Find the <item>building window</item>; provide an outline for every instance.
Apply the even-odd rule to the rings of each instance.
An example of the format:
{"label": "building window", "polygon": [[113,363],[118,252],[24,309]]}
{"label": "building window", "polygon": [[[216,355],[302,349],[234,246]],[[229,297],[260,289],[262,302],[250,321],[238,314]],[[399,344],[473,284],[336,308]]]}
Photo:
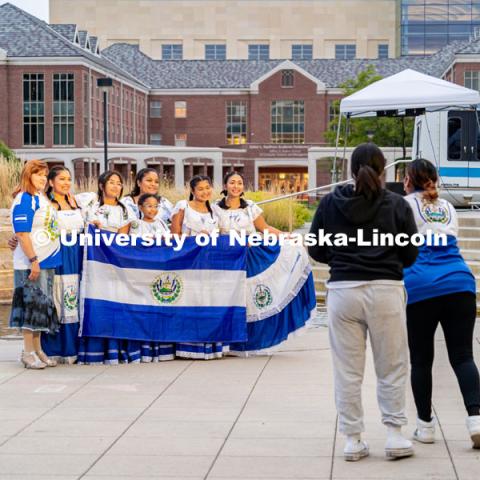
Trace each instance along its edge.
{"label": "building window", "polygon": [[75,113],[74,92],[74,75],[70,73],[68,74],[54,74],[53,79],[53,145],[74,145],[74,117]]}
{"label": "building window", "polygon": [[183,58],[183,45],[179,44],[165,44],[163,45],[162,46],[162,60],[182,60]]}
{"label": "building window", "polygon": [[269,45],[263,44],[252,44],[248,46],[248,59],[251,60],[269,60],[270,56],[269,55]]}
{"label": "building window", "polygon": [[153,118],[161,118],[162,106],[162,105],[161,101],[151,101],[150,104],[150,117]]}
{"label": "building window", "polygon": [[186,118],[187,116],[187,105],[186,101],[176,101],[175,104],[175,118]]}
{"label": "building window", "polygon": [[187,134],[185,133],[176,133],[175,136],[175,146],[180,147],[185,147],[187,144]]}
{"label": "building window", "polygon": [[335,47],[335,58],[338,59],[348,60],[355,59],[356,55],[356,45],[346,44],[336,44]]}
{"label": "building window", "polygon": [[153,145],[161,145],[162,143],[162,135],[158,133],[151,133],[150,136],[150,144]]}
{"label": "building window", "polygon": [[44,145],[44,74],[23,74],[23,112],[24,118],[23,123],[24,137],[23,141],[24,145]]}
{"label": "building window", "polygon": [[225,60],[226,58],[226,45],[224,44],[207,44],[209,45],[205,45],[205,59],[208,60]]}
{"label": "building window", "polygon": [[227,144],[245,144],[247,140],[247,105],[245,101],[226,101],[226,134]]}
{"label": "building window", "polygon": [[90,93],[89,86],[89,75],[84,73],[83,78],[83,138],[84,146],[89,146],[89,134],[90,110],[89,91]]}
{"label": "building window", "polygon": [[337,131],[337,127],[339,111],[339,101],[337,100],[330,100],[329,103],[328,124],[328,129],[336,132]]}
{"label": "building window", "polygon": [[464,86],[471,89],[475,90],[480,91],[479,77],[480,72],[478,71],[465,71],[464,80]]}
{"label": "building window", "polygon": [[284,143],[291,144],[295,143],[304,144],[304,101],[298,100],[284,100],[282,101],[273,101],[271,105],[271,123],[272,143]]}
{"label": "building window", "polygon": [[379,44],[378,47],[378,58],[381,59],[388,59],[389,57],[389,45],[387,44]]}
{"label": "building window", "polygon": [[285,69],[287,70],[282,70],[281,86],[285,88],[294,86],[294,74],[293,70],[289,69]]}
{"label": "building window", "polygon": [[313,57],[313,46],[308,44],[296,44],[292,45],[292,59],[295,60],[311,60]]}
{"label": "building window", "polygon": [[434,53],[453,41],[468,41],[478,27],[480,20],[480,6],[478,0],[418,0],[412,1],[402,0],[401,5],[400,25],[401,47],[401,55],[428,55]]}

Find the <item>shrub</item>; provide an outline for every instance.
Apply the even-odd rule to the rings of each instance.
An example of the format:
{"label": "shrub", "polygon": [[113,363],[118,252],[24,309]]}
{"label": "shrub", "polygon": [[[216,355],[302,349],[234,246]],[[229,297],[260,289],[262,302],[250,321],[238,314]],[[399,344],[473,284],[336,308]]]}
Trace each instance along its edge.
{"label": "shrub", "polygon": [[[283,231],[287,231],[290,225],[289,216],[291,211],[292,217],[292,225],[294,229],[301,227],[305,222],[310,220],[311,214],[307,207],[297,200],[290,198],[269,203],[259,206],[263,209],[265,219],[268,224]],[[273,192],[259,191],[247,191],[245,197],[255,202],[259,202],[274,198],[279,195]]]}

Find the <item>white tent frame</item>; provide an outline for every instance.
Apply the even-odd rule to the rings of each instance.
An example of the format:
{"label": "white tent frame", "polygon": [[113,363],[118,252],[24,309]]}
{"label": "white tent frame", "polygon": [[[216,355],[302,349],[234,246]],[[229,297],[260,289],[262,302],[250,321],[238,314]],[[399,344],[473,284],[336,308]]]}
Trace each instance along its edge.
{"label": "white tent frame", "polygon": [[[334,160],[332,174],[332,182],[337,182],[337,159],[342,121],[342,117],[344,114],[346,119],[345,128],[345,134],[342,159],[345,159],[347,144],[349,123],[351,117],[367,117],[376,115],[379,111],[396,110],[398,114],[398,118],[405,117],[406,109],[420,109],[426,112],[432,112],[456,109],[476,110],[477,114],[477,123],[480,129],[480,122],[477,107],[480,103],[480,96],[479,92],[454,84],[453,83],[423,74],[410,69],[407,69],[395,75],[375,82],[349,96],[342,99],[340,103],[340,109],[338,121]],[[439,101],[433,102],[411,102],[400,105],[393,105],[386,107],[386,105],[372,105],[360,111],[346,110],[342,111],[342,102],[363,91],[373,85],[377,86],[383,82],[390,84],[393,77],[410,75],[411,73],[418,74],[418,81],[424,80],[440,85],[446,84],[451,88],[454,86],[464,93],[472,95],[468,102],[459,102],[459,104],[453,104],[453,102],[443,102]]]}

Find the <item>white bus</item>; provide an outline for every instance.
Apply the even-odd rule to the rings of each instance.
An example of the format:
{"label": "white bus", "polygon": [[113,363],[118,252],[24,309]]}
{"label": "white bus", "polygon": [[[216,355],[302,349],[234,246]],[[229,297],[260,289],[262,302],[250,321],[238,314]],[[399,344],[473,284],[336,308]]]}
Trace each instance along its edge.
{"label": "white bus", "polygon": [[480,202],[480,139],[477,113],[473,110],[452,110],[429,113],[416,117],[412,153],[412,158],[426,158],[436,165],[439,172],[439,179],[441,196],[451,202],[456,206],[468,206],[473,202]]}

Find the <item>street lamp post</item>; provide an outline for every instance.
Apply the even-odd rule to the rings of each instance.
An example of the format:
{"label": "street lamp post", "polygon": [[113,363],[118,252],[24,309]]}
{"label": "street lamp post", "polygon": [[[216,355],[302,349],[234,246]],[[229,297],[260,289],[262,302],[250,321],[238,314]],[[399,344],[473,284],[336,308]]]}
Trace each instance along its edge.
{"label": "street lamp post", "polygon": [[109,89],[113,87],[113,82],[112,78],[106,77],[97,79],[97,87],[101,89],[103,93],[103,102],[104,140],[104,171],[108,171],[108,97],[108,93]]}

